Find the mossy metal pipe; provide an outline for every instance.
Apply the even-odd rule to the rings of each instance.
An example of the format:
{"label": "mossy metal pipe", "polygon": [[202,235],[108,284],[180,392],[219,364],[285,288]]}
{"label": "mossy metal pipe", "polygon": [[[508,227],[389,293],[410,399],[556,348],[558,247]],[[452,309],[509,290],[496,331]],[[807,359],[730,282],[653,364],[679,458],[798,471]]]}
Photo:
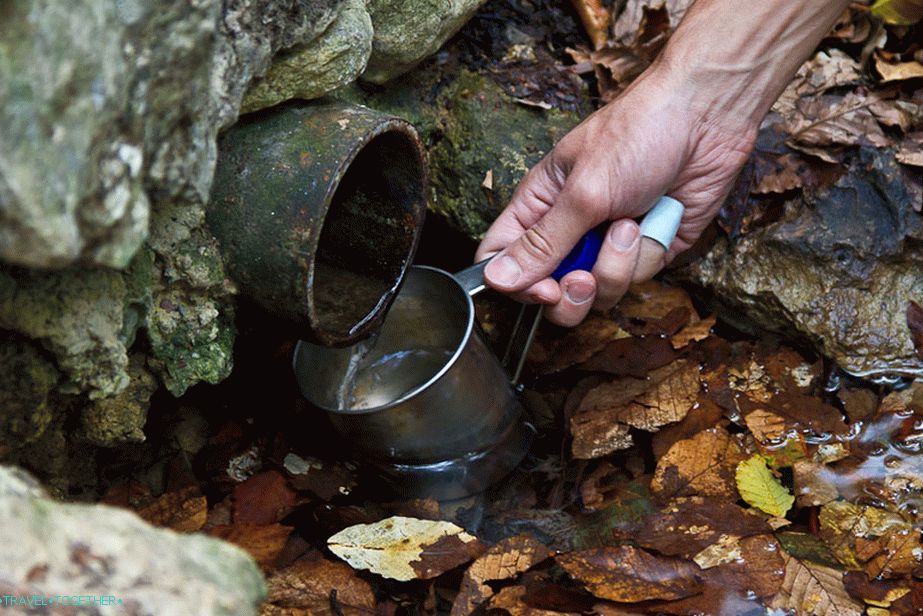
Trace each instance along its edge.
{"label": "mossy metal pipe", "polygon": [[359,106],[302,103],[286,105],[244,118],[220,138],[217,166],[207,215],[208,225],[221,244],[229,273],[242,292],[288,326],[292,334],[325,346],[344,346],[357,342],[380,324],[401,283],[414,255],[426,208],[427,183],[425,150],[414,128],[406,121]]}

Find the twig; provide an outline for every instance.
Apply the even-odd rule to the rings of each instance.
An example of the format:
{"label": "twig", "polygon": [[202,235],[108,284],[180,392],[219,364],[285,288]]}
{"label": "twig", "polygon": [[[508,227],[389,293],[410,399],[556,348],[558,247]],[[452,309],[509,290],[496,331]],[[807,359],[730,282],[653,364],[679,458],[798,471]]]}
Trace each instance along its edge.
{"label": "twig", "polygon": [[610,17],[609,11],[602,5],[600,0],[572,0],[572,4],[579,15],[584,27],[588,34],[593,44],[594,49],[598,50],[606,46],[608,38],[608,29]]}

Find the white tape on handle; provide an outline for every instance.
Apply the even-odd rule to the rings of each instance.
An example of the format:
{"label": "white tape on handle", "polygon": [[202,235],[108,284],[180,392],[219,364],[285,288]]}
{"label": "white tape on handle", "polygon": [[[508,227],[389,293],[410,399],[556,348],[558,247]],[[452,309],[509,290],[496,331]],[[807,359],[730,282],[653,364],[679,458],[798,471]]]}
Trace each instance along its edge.
{"label": "white tape on handle", "polygon": [[664,249],[668,250],[678,231],[684,212],[684,205],[677,200],[667,196],[661,196],[645,216],[640,225],[641,235],[657,241]]}

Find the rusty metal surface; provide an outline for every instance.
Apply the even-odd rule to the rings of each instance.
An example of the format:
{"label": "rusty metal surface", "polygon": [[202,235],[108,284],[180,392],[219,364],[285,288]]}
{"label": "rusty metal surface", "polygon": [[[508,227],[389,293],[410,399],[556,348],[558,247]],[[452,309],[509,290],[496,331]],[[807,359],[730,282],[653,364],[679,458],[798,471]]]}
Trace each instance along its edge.
{"label": "rusty metal surface", "polygon": [[221,244],[229,272],[241,290],[274,316],[289,325],[293,335],[327,346],[342,346],[357,342],[380,324],[412,260],[426,209],[425,151],[414,129],[407,122],[363,107],[338,104],[299,104],[287,105],[244,119],[219,139],[219,156],[206,220]]}

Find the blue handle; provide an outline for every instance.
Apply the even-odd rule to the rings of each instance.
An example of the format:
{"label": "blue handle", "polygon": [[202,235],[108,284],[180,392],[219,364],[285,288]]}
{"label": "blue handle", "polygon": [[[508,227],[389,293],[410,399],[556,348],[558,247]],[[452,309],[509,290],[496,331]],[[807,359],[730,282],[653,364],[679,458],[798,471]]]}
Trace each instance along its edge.
{"label": "blue handle", "polygon": [[[679,228],[684,211],[682,203],[670,197],[662,196],[655,203],[645,216],[640,225],[641,235],[657,241],[664,249],[668,250]],[[559,282],[566,274],[576,270],[591,271],[594,266],[603,242],[609,222],[606,222],[587,232],[553,272],[550,277]]]}
{"label": "blue handle", "polygon": [[588,231],[578,242],[566,257],[561,262],[551,275],[554,280],[559,281],[568,273],[578,270],[591,271],[595,263],[602,245],[608,223],[604,223]]}

